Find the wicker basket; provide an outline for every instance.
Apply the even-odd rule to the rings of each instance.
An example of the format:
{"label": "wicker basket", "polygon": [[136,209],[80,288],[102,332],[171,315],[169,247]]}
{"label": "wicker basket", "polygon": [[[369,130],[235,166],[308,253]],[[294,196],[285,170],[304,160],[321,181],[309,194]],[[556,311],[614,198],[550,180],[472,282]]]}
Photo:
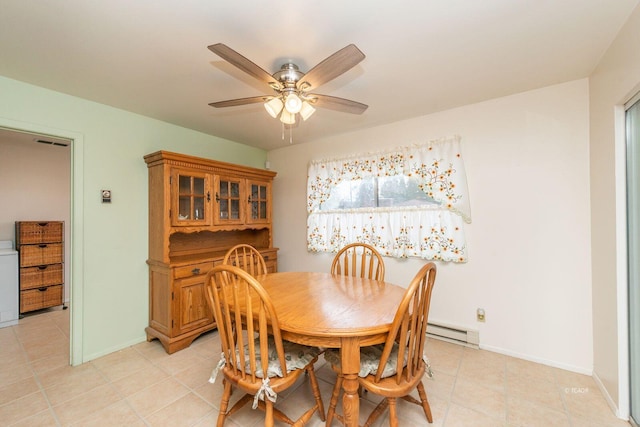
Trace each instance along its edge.
{"label": "wicker basket", "polygon": [[41,266],[51,264],[56,264],[64,262],[63,252],[64,250],[62,243],[53,243],[51,244],[42,244],[21,246],[19,251],[20,259],[20,267]]}
{"label": "wicker basket", "polygon": [[53,285],[55,286],[44,287],[23,291],[20,294],[20,313],[56,306],[63,304],[63,285]]}
{"label": "wicker basket", "polygon": [[63,241],[64,223],[59,221],[51,222],[43,222],[21,221],[16,223],[16,236],[18,241],[18,245],[47,243]]}
{"label": "wicker basket", "polygon": [[63,264],[54,264],[50,265],[44,265],[33,267],[20,268],[20,288],[23,290],[38,288],[44,286],[63,284],[64,283],[63,270]]}

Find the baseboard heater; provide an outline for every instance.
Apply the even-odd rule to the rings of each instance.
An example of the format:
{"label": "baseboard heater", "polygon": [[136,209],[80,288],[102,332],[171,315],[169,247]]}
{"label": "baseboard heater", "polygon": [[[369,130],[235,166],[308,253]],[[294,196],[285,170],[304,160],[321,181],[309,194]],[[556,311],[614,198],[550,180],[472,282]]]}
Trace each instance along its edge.
{"label": "baseboard heater", "polygon": [[474,348],[479,348],[479,332],[476,330],[465,329],[450,325],[439,323],[429,322],[427,329],[427,336],[437,339]]}

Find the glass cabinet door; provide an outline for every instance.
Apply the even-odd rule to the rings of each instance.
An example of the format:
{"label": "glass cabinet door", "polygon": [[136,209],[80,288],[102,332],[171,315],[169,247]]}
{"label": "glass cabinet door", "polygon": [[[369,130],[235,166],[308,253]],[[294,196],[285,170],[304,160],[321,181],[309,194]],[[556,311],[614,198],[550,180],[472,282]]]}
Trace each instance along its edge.
{"label": "glass cabinet door", "polygon": [[233,223],[243,223],[244,209],[241,201],[243,198],[243,180],[239,178],[231,178],[220,176],[216,177],[215,212],[214,222],[218,224]]}
{"label": "glass cabinet door", "polygon": [[206,225],[210,223],[208,211],[208,205],[210,201],[210,194],[207,174],[185,173],[176,170],[172,175],[171,179],[172,181],[173,211],[171,216],[173,225]]}
{"label": "glass cabinet door", "polygon": [[270,199],[270,183],[266,182],[250,181],[249,180],[248,185],[249,198],[248,196],[249,211],[247,221],[247,223],[258,223],[271,222],[270,207],[271,200]]}

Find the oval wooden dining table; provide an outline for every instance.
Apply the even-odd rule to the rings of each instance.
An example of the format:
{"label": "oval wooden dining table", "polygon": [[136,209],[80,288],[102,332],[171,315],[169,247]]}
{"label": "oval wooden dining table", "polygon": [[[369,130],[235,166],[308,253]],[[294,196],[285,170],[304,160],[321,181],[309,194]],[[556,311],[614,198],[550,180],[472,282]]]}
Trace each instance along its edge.
{"label": "oval wooden dining table", "polygon": [[359,413],[358,374],[360,367],[360,347],[384,342],[388,333],[396,311],[405,291],[402,287],[385,282],[355,277],[316,272],[280,272],[256,276],[271,297],[277,313],[283,338],[301,344],[332,348],[340,348],[342,373],[344,377],[343,386],[343,406],[345,425],[349,427],[358,426]]}

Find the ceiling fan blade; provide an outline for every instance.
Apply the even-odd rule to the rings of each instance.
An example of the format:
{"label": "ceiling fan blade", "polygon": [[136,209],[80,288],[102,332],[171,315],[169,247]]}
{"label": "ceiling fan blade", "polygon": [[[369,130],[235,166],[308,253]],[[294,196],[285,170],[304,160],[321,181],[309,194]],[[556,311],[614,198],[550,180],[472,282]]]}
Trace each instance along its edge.
{"label": "ceiling fan blade", "polygon": [[210,103],[209,105],[213,107],[219,108],[236,106],[257,103],[261,103],[266,101],[273,97],[269,96],[256,96],[254,97],[242,98],[229,100]]}
{"label": "ceiling fan blade", "polygon": [[368,105],[342,98],[325,95],[315,94],[308,94],[309,101],[313,106],[331,109],[343,112],[355,114],[362,114],[368,107]]}
{"label": "ceiling fan blade", "polygon": [[208,46],[211,51],[219,56],[231,64],[257,79],[267,84],[272,88],[276,90],[281,89],[281,84],[270,74],[266,71],[239,53],[222,43],[219,43]]}
{"label": "ceiling fan blade", "polygon": [[298,89],[305,90],[309,88],[315,88],[335,78],[349,70],[363,60],[365,56],[354,44],[350,44],[326,58],[306,73],[297,84]]}

